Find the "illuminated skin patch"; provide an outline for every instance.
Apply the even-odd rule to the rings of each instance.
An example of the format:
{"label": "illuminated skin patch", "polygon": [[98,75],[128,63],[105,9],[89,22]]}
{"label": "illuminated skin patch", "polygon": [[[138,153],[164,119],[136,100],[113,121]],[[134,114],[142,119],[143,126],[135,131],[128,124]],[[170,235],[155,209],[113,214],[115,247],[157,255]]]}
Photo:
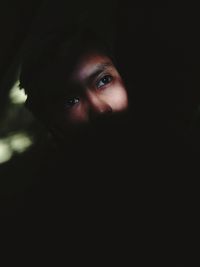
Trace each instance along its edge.
{"label": "illuminated skin patch", "polygon": [[65,103],[65,119],[68,125],[80,125],[89,123],[97,117],[99,116],[118,113],[126,111],[128,107],[128,98],[126,90],[120,75],[110,59],[106,56],[95,52],[91,52],[83,56],[75,67],[73,72],[70,78],[68,92]]}

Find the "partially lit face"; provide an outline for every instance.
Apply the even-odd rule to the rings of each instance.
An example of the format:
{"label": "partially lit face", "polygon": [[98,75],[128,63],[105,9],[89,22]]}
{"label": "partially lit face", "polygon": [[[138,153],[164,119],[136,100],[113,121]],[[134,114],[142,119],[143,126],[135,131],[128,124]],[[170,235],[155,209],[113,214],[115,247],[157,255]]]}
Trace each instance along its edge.
{"label": "partially lit face", "polygon": [[100,116],[105,116],[125,111],[128,107],[128,99],[126,90],[119,73],[111,61],[108,57],[95,52],[84,54],[79,61],[71,75],[69,80],[67,94],[65,104],[65,118],[68,126],[77,126],[91,122]]}

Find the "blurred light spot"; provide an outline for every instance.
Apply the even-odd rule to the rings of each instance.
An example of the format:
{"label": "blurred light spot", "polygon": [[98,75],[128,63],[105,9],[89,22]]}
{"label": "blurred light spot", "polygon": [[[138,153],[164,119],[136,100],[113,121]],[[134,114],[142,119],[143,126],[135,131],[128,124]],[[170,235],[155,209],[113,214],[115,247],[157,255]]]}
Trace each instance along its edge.
{"label": "blurred light spot", "polygon": [[31,137],[25,133],[17,133],[13,134],[8,136],[8,137],[1,139],[0,140],[0,164],[10,160],[15,153],[21,153],[25,152],[28,148],[30,148],[33,143],[33,141]]}
{"label": "blurred light spot", "polygon": [[19,81],[17,82],[16,83],[10,91],[9,97],[12,103],[15,104],[22,104],[26,101],[27,97],[25,94],[24,90],[19,88]]}
{"label": "blurred light spot", "polygon": [[11,159],[13,153],[9,145],[5,142],[1,140],[0,141],[0,164],[5,162]]}
{"label": "blurred light spot", "polygon": [[9,138],[10,140],[9,142],[12,150],[18,153],[21,153],[28,149],[32,144],[33,143],[30,137],[25,134],[20,133],[15,135],[14,135]]}

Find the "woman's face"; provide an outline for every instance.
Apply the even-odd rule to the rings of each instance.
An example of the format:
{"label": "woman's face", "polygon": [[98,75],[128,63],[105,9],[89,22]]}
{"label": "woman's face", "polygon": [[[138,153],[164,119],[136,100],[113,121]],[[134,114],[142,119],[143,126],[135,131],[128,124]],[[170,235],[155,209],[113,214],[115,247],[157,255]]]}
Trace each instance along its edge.
{"label": "woman's face", "polygon": [[89,123],[97,117],[101,116],[105,116],[125,111],[128,107],[128,96],[120,75],[110,59],[106,56],[96,53],[91,53],[83,56],[75,67],[75,68],[69,80],[69,89],[68,93],[66,97],[65,108],[65,117],[68,124],[73,125]]}
{"label": "woman's face", "polygon": [[95,120],[96,118],[115,114],[116,113],[121,113],[127,110],[128,106],[128,98],[126,90],[121,77],[116,68],[109,57],[96,52],[92,52],[86,54],[80,58],[69,78],[67,93],[65,100],[64,115],[64,120],[67,127],[79,126],[89,124]]}

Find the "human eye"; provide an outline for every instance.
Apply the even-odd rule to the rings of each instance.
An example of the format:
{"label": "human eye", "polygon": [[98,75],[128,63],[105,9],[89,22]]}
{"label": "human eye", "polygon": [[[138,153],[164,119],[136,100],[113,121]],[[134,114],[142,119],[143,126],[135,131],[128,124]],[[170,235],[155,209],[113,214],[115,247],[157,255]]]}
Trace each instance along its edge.
{"label": "human eye", "polygon": [[112,82],[113,78],[111,75],[106,75],[101,78],[101,79],[97,81],[96,85],[98,89],[103,87],[111,82]]}
{"label": "human eye", "polygon": [[79,103],[80,100],[79,97],[71,97],[67,99],[65,103],[65,107],[68,108],[70,108]]}

